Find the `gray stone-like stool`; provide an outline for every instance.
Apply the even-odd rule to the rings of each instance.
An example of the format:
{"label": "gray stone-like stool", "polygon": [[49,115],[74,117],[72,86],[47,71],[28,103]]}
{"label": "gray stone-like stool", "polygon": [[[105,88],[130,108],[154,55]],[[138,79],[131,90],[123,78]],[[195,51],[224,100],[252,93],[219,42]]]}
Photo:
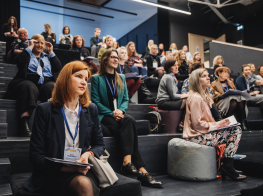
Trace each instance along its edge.
{"label": "gray stone-like stool", "polygon": [[196,181],[205,181],[212,180],[216,179],[217,172],[216,155],[216,149],[213,147],[211,147],[190,142],[183,139],[175,138],[170,140],[168,144],[168,175],[173,178],[181,180]]}

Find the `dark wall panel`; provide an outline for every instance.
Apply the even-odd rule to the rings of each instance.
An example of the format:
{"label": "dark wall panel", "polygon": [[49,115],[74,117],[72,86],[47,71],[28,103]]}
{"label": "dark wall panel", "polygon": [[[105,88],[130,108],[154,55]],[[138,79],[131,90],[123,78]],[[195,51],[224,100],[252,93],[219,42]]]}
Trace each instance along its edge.
{"label": "dark wall panel", "polygon": [[153,39],[156,44],[158,42],[157,37],[158,33],[157,32],[157,14],[156,14],[140,25],[118,40],[120,46],[126,46],[129,41],[133,41],[135,44],[137,40],[136,51],[140,54],[144,53],[149,39]]}
{"label": "dark wall panel", "polygon": [[[170,40],[170,15],[168,10],[162,8],[158,8],[158,43],[162,43],[164,44],[164,48],[166,51],[169,50]],[[158,1],[158,3],[162,5],[169,6],[169,4],[165,2]]]}
{"label": "dark wall panel", "polygon": [[212,62],[215,56],[219,55],[223,56],[224,60],[226,66],[230,68],[233,73],[240,73],[241,75],[242,69],[242,65],[245,64],[251,63],[255,64],[256,68],[261,65],[262,67],[263,63],[262,59],[263,53],[263,51],[261,51],[250,49],[232,46],[217,43],[213,42],[210,42],[210,65],[212,65]]}

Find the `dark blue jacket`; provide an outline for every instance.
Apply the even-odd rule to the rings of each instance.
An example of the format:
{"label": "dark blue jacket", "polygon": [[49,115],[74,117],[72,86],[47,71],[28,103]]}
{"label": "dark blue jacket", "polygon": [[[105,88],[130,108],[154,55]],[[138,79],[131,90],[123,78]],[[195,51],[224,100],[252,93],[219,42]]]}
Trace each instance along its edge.
{"label": "dark blue jacket", "polygon": [[[65,129],[63,116],[61,111],[61,107],[56,107],[50,101],[45,103],[41,104],[36,107],[35,115],[31,138],[29,151],[30,161],[34,168],[33,173],[24,186],[29,192],[33,192],[39,190],[43,185],[46,179],[50,178],[60,171],[63,166],[62,164],[52,162],[45,159],[45,157],[49,157],[63,159],[64,155],[65,141]],[[105,149],[100,123],[99,124],[98,111],[96,105],[90,102],[90,105],[86,108],[83,107],[81,111],[79,125],[79,148],[82,148],[82,155],[90,146],[92,147],[88,150],[93,152],[96,157],[100,157],[103,153]]]}
{"label": "dark blue jacket", "polygon": [[99,40],[99,42],[97,42],[97,38],[95,36],[94,36],[90,38],[90,47],[94,46],[92,45],[96,45],[101,42],[102,42],[102,39],[100,38],[98,38]]}
{"label": "dark blue jacket", "polygon": [[246,90],[249,93],[254,91],[251,90],[247,90],[247,84],[247,82],[244,76],[242,75],[240,75],[236,80],[235,87],[236,85],[237,90],[241,90],[242,91]]}

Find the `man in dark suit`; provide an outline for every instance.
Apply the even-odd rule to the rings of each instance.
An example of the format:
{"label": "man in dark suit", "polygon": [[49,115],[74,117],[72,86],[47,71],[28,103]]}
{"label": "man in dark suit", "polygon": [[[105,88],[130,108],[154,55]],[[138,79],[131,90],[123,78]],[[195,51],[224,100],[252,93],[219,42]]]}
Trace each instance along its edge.
{"label": "man in dark suit", "polygon": [[96,36],[94,36],[90,38],[91,50],[91,56],[95,57],[102,45],[103,45],[102,40],[103,39],[99,38],[101,31],[99,28],[96,28],[94,34]]}

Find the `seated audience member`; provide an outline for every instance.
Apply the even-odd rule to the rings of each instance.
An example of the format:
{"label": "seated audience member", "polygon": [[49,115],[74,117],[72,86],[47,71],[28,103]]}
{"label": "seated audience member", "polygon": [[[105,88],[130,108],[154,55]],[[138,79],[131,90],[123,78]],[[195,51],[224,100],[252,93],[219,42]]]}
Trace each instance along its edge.
{"label": "seated audience member", "polygon": [[[121,47],[119,48],[118,48],[119,64],[116,70],[118,73],[122,74],[126,74],[131,72],[129,67],[126,61],[127,61],[128,58],[127,53],[127,49],[125,47]],[[139,88],[141,84],[141,78],[126,78],[126,81],[129,98],[129,102],[131,103],[130,98],[131,100],[131,98]]]}
{"label": "seated audience member", "polygon": [[47,195],[68,195],[72,196],[81,195],[99,196],[100,191],[95,174],[91,171],[89,166],[66,166],[60,163],[56,163],[45,159],[47,157],[62,159],[72,161],[72,157],[67,154],[66,149],[80,149],[80,151],[75,153],[75,160],[84,163],[88,163],[89,156],[94,156],[98,158],[103,154],[105,147],[96,105],[90,102],[87,86],[87,82],[90,77],[90,73],[84,63],[80,61],[74,61],[65,65],[58,77],[52,96],[52,101],[41,104],[36,107],[35,118],[33,126],[29,152],[30,160],[34,168],[32,175],[27,181],[24,186],[30,193],[41,192]]}
{"label": "seated audience member", "polygon": [[[183,110],[182,116],[183,118],[185,115],[185,111],[184,109],[185,107],[186,101],[187,96],[188,98],[188,94],[179,94],[178,81],[176,77],[178,73],[178,62],[175,60],[166,60],[164,68],[166,72],[162,78],[159,85],[158,90],[158,92],[156,102],[158,105],[158,109],[164,110]],[[182,118],[181,121],[180,125],[179,125],[177,130],[180,132],[184,131],[183,130],[183,121],[184,119]]]}
{"label": "seated audience member", "polygon": [[193,59],[192,64],[197,63],[201,63],[201,56],[200,52],[195,52],[193,56]]}
{"label": "seated audience member", "polygon": [[8,23],[5,23],[2,28],[3,39],[5,42],[6,38],[7,37],[18,37],[17,32],[17,21],[15,17],[13,16],[11,16],[8,21]]}
{"label": "seated audience member", "polygon": [[173,42],[170,46],[169,50],[173,53],[174,53],[178,52],[177,45],[174,43]]}
{"label": "seated audience member", "polygon": [[184,45],[182,49],[185,53],[187,61],[190,62],[193,60],[191,53],[188,51],[188,46],[186,45]]}
{"label": "seated audience member", "polygon": [[165,55],[164,46],[161,42],[159,45],[158,52],[158,56],[164,56]]}
{"label": "seated audience member", "polygon": [[63,29],[63,34],[60,35],[59,40],[59,44],[66,44],[70,45],[73,39],[73,37],[70,33],[70,30],[68,26],[65,26]]}
{"label": "seated audience member", "polygon": [[[181,94],[187,94],[189,91],[189,78],[188,78],[186,79],[185,79],[181,90]],[[202,63],[196,63],[192,65],[189,69],[189,77],[191,73],[195,70],[200,68],[204,68],[204,64]],[[208,89],[211,95],[213,95],[213,93],[210,87],[208,87]]]}
{"label": "seated audience member", "polygon": [[128,107],[129,100],[126,83],[124,75],[116,73],[116,70],[118,66],[118,59],[119,59],[117,50],[112,48],[105,51],[102,56],[98,75],[93,75],[91,78],[91,98],[92,102],[96,104],[98,108],[99,117],[100,123],[109,129],[109,130],[114,136],[118,143],[120,147],[120,151],[123,158],[123,163],[121,169],[124,174],[136,176],[138,177],[137,179],[141,181],[141,185],[145,186],[156,187],[161,187],[162,183],[158,181],[155,181],[153,177],[145,170],[145,164],[140,154],[138,147],[138,139],[135,120],[130,116],[124,113]]}
{"label": "seated audience member", "polygon": [[91,56],[95,57],[97,53],[98,53],[100,49],[103,44],[102,38],[99,38],[100,34],[101,34],[101,30],[98,28],[96,28],[94,34],[94,36],[90,38],[90,42],[91,46],[90,44],[91,50]]}
{"label": "seated audience member", "polygon": [[56,42],[56,35],[55,33],[51,31],[51,27],[50,24],[44,24],[45,30],[45,32],[42,32],[41,35],[44,36],[45,40],[45,41],[50,42],[53,46]]}
{"label": "seated audience member", "polygon": [[263,79],[257,75],[254,74],[254,73],[256,69],[254,64],[247,64],[250,65],[251,70],[251,74],[248,77],[249,85],[252,86],[256,86],[260,91],[262,95],[263,93]]}
{"label": "seated audience member", "polygon": [[251,99],[247,101],[248,105],[251,103],[253,104],[257,104],[260,108],[262,115],[263,113],[263,95],[258,93],[260,93],[260,91],[255,91],[251,90],[251,88],[249,84],[248,78],[251,73],[251,69],[249,65],[248,64],[244,64],[242,67],[242,75],[238,76],[238,79],[237,77],[235,85],[237,89],[238,90],[245,91],[251,95],[252,95],[252,99]]}
{"label": "seated audience member", "polygon": [[109,35],[107,35],[104,41],[106,45],[106,47],[104,48],[100,48],[98,55],[99,63],[104,52],[108,49],[113,47],[113,37]]}
{"label": "seated audience member", "polygon": [[17,55],[21,53],[24,49],[28,47],[28,42],[29,44],[28,37],[28,32],[25,28],[21,28],[17,31],[18,33],[18,39],[17,39],[11,43],[11,50],[10,55],[11,56],[7,55],[7,63],[15,63],[15,59]]}
{"label": "seated audience member", "polygon": [[164,69],[161,65],[159,56],[157,56],[158,50],[158,46],[154,44],[150,46],[152,47],[151,48],[149,56],[146,57],[147,64],[147,68],[148,76],[154,75],[154,77],[158,77],[157,76],[160,78],[162,77],[164,73]]}
{"label": "seated audience member", "polygon": [[258,80],[262,80],[263,78],[263,66],[259,66],[257,70],[257,74],[256,77]]}
{"label": "seated audience member", "polygon": [[224,63],[223,57],[220,55],[217,56],[213,59],[213,63],[214,71],[219,67],[225,66]]}
{"label": "seated audience member", "polygon": [[90,69],[92,75],[96,74],[98,71],[98,67],[94,62],[93,64],[93,59],[96,57],[90,56],[87,57],[82,61],[87,64],[87,65]]}
{"label": "seated audience member", "polygon": [[129,66],[132,73],[136,73],[138,75],[145,76],[141,79],[143,80],[147,79],[147,70],[144,66],[143,68],[143,63],[139,56],[137,56],[137,53],[135,49],[135,43],[133,42],[129,42],[126,47],[128,55],[128,58],[127,63]]}
{"label": "seated audience member", "polygon": [[229,117],[233,115],[235,115],[237,121],[241,123],[241,127],[243,131],[247,131],[248,129],[246,118],[248,111],[247,107],[246,100],[243,96],[238,96],[234,95],[226,97],[227,98],[221,99],[220,96],[222,95],[230,89],[236,90],[236,88],[234,84],[229,78],[230,73],[230,69],[226,67],[220,67],[215,70],[215,74],[218,78],[210,84],[213,92],[213,100],[217,106],[223,118]]}
{"label": "seated audience member", "polygon": [[179,50],[177,58],[178,60],[179,71],[177,76],[178,80],[184,80],[189,77],[189,65],[186,58],[185,52],[183,50]]}
{"label": "seated audience member", "polygon": [[76,37],[75,35],[71,44],[71,48],[68,50],[76,51],[80,52],[80,59],[83,60],[87,57],[91,55],[90,54],[89,50],[84,47],[85,45],[85,41],[83,37],[79,35],[76,35]]}
{"label": "seated audience member", "polygon": [[[12,98],[17,100],[17,113],[19,116],[19,130],[21,136],[30,136],[31,134],[29,129],[28,122],[29,118],[33,111],[36,106],[38,98],[41,102],[46,102],[51,96],[52,91],[57,77],[62,67],[60,62],[53,51],[53,45],[49,42],[45,42],[44,37],[41,35],[37,34],[32,36],[31,40],[29,42],[29,46],[22,52],[17,56],[17,63],[18,71],[16,75],[13,80],[9,83],[7,91],[4,98]],[[45,44],[47,50],[49,54],[44,53],[43,51]]]}
{"label": "seated audience member", "polygon": [[147,47],[146,48],[145,58],[146,57],[149,55],[150,55],[150,51],[151,47],[154,43],[154,41],[153,40],[149,40],[148,43]]}
{"label": "seated audience member", "polygon": [[162,66],[164,67],[166,61],[168,60],[172,60],[173,58],[173,53],[170,51],[166,51],[166,57],[164,61],[163,59]]}
{"label": "seated audience member", "polygon": [[211,146],[216,147],[222,144],[227,144],[224,153],[223,163],[221,166],[221,173],[224,180],[226,175],[233,180],[238,181],[244,180],[246,176],[238,174],[235,170],[233,166],[233,158],[238,148],[242,132],[241,128],[239,126],[235,126],[230,128],[225,128],[218,130],[217,129],[227,126],[231,123],[227,118],[218,122],[215,122],[210,110],[212,106],[212,101],[211,96],[208,90],[210,83],[209,73],[204,69],[197,69],[191,73],[189,81],[189,88],[191,92],[187,98],[186,109],[186,114],[184,123],[183,138],[189,141],[203,145]]}
{"label": "seated audience member", "polygon": [[119,47],[119,43],[116,41],[113,42],[113,47],[114,49],[118,49]]}

